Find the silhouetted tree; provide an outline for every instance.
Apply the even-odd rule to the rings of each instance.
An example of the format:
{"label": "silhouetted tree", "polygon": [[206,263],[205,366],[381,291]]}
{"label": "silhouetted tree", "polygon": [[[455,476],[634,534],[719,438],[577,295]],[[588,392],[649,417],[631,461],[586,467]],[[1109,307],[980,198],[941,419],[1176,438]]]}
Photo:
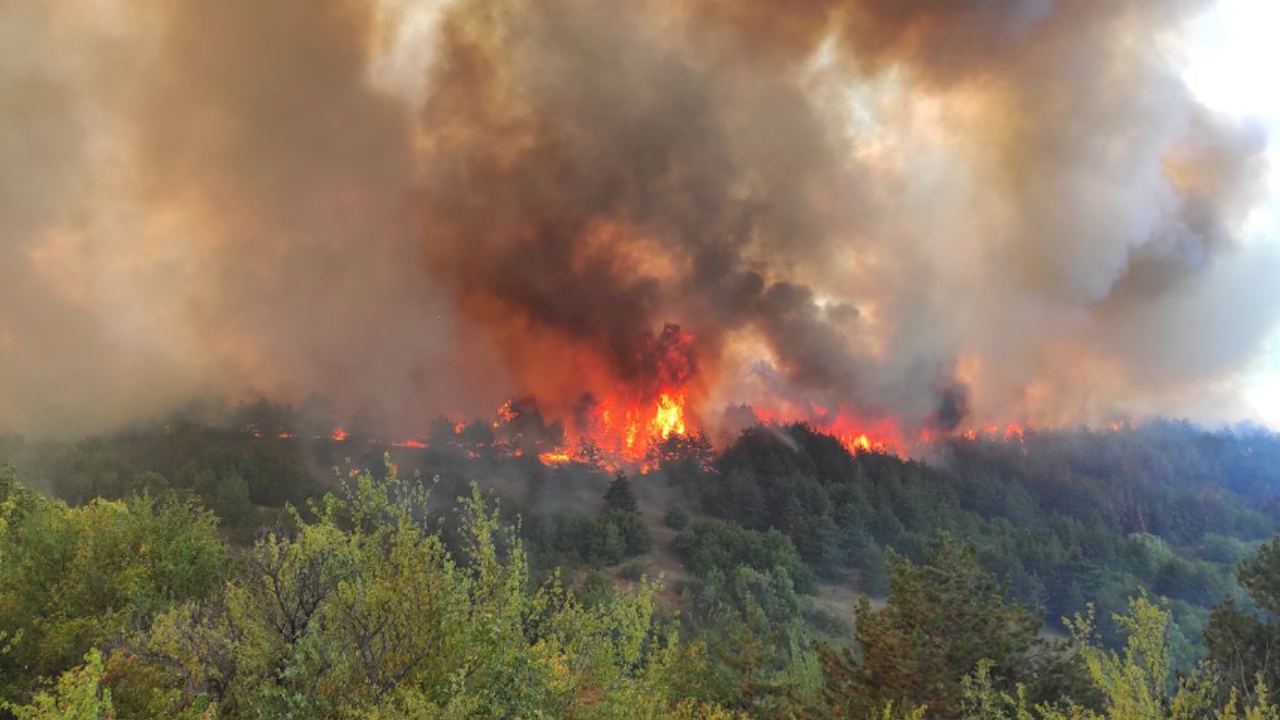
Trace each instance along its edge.
{"label": "silhouetted tree", "polygon": [[639,511],[637,499],[630,482],[626,475],[619,472],[610,483],[609,487],[604,496],[606,512],[615,512],[638,513]]}

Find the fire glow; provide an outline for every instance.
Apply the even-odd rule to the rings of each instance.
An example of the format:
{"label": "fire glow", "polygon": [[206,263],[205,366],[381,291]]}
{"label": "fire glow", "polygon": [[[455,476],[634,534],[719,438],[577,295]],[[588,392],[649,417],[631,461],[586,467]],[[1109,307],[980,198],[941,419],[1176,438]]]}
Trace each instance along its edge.
{"label": "fire glow", "polygon": [[[627,378],[618,378],[605,393],[587,390],[569,410],[546,416],[534,396],[509,400],[496,407],[492,418],[468,423],[442,419],[444,434],[416,435],[387,445],[409,449],[426,449],[441,443],[462,452],[467,458],[535,458],[551,467],[571,465],[645,473],[657,468],[664,458],[683,453],[696,444],[711,448],[696,409],[700,399],[693,335],[670,323],[659,334],[643,337]],[[744,408],[759,425],[780,429],[799,424],[837,440],[851,455],[880,454],[904,458],[915,456],[934,444],[951,440],[1013,443],[1024,446],[1031,423],[988,424],[943,430],[935,422],[909,423],[889,413],[866,413],[850,405],[830,406],[765,397]],[[339,444],[353,438],[345,427],[337,427],[327,439]],[[1110,423],[1112,431],[1127,427],[1127,423]],[[372,445],[379,441],[360,433]]]}
{"label": "fire glow", "polygon": [[[369,436],[364,443],[413,450],[450,446],[471,459],[536,456],[543,465],[555,467],[575,464],[610,471],[637,471],[644,474],[656,469],[664,458],[682,452],[680,443],[670,447],[667,441],[685,439],[705,442],[703,430],[686,410],[687,390],[674,385],[650,398],[625,404],[615,394],[588,405],[571,431],[565,432],[559,419],[546,424],[532,399],[505,402],[496,409],[492,420],[478,420],[471,423],[448,421],[446,437],[418,437],[385,443]],[[906,432],[895,418],[864,419],[847,410],[833,411],[820,407],[783,407],[768,409],[749,408],[756,423],[780,430],[799,424],[837,440],[851,455],[878,454],[908,459],[935,444],[951,441],[1012,444],[1024,448],[1034,425],[1027,423],[990,424],[945,432],[925,427]],[[352,441],[351,431],[339,426],[323,439],[339,444]],[[1128,422],[1109,422],[1097,430],[1115,433],[1131,429]],[[242,429],[256,438],[269,437],[253,426]],[[291,440],[297,436],[286,431],[270,437]],[[471,434],[478,428],[483,432],[478,436]]]}
{"label": "fire glow", "polygon": [[684,437],[689,429],[685,417],[685,395],[682,389],[674,389],[660,394],[650,405],[638,404],[623,407],[615,397],[605,398],[591,413],[585,426],[567,445],[540,454],[539,458],[544,464],[555,465],[573,462],[602,464],[606,467],[636,466],[643,470],[652,466],[652,456],[660,444],[673,436]]}
{"label": "fire glow", "polygon": [[638,382],[619,388],[597,400],[592,394],[585,395],[576,412],[567,422],[564,445],[539,453],[540,460],[549,465],[577,462],[615,467],[626,466],[639,467],[642,471],[653,466],[655,453],[663,442],[673,437],[685,437],[695,425],[688,412],[689,386],[697,367],[693,353],[693,336],[676,325],[667,324],[659,336],[647,339],[638,360],[639,374]]}
{"label": "fire glow", "polygon": [[932,435],[926,428],[914,433],[905,430],[899,420],[890,416],[870,417],[851,408],[843,407],[834,410],[821,405],[799,405],[781,402],[767,404],[761,403],[751,407],[752,415],[765,426],[780,427],[800,423],[807,425],[815,431],[836,438],[851,454],[870,453],[888,454],[905,457],[932,440]]}

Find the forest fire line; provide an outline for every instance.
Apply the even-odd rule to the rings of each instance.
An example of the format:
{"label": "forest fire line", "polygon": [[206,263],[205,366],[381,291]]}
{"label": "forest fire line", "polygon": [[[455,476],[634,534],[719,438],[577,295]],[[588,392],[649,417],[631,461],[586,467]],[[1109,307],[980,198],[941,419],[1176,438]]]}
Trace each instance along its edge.
{"label": "forest fire line", "polygon": [[[536,456],[543,465],[552,467],[576,464],[610,471],[633,471],[645,474],[657,468],[662,461],[700,447],[711,449],[706,431],[686,411],[686,394],[676,387],[644,405],[623,405],[614,395],[595,403],[583,413],[578,430],[566,433],[562,420],[546,421],[533,398],[509,401],[496,408],[493,419],[468,422],[440,419],[438,432],[389,442],[341,426],[316,439],[338,444],[355,443],[418,450],[448,447],[463,453],[467,458]],[[834,438],[852,454],[884,454],[905,458],[915,456],[928,448],[944,442],[993,442],[1024,446],[1029,435],[1041,427],[1028,422],[985,425],[943,432],[928,427],[907,432],[892,418],[863,419],[845,411],[832,413],[817,407],[806,414],[796,408],[766,410],[739,408],[750,412],[753,423],[782,431],[794,425],[803,425],[820,434]],[[295,432],[265,433],[250,424],[240,429],[256,438],[298,439]],[[1114,421],[1098,427],[1096,431],[1115,433],[1133,429],[1127,421]]]}
{"label": "forest fire line", "polygon": [[842,410],[834,412],[822,407],[805,408],[786,407],[776,410],[753,408],[751,413],[765,426],[782,427],[802,422],[820,433],[828,435],[838,440],[851,454],[868,453],[878,453],[907,456],[926,439],[923,435],[910,440],[897,421],[889,418],[865,419],[852,412]]}
{"label": "forest fire line", "polygon": [[[1006,442],[1025,446],[1026,435],[1034,425],[1028,422],[951,426],[936,418],[913,424],[891,414],[865,412],[853,406],[798,402],[768,397],[746,405],[725,408],[723,422],[704,423],[698,411],[703,402],[692,335],[677,325],[667,323],[659,334],[643,336],[634,357],[632,377],[612,383],[607,392],[587,390],[565,411],[563,402],[546,411],[535,396],[512,398],[498,406],[490,419],[465,422],[441,417],[431,432],[387,443],[358,420],[335,428],[324,438],[334,443],[359,443],[407,449],[453,448],[469,458],[496,457],[535,457],[546,466],[580,465],[614,471],[650,472],[667,459],[702,450],[710,456],[712,431],[727,442],[734,429],[753,424],[781,430],[800,424],[837,440],[851,454],[885,454],[904,458],[917,456],[935,444],[950,442]],[[293,438],[291,427],[270,433],[251,425],[244,428],[256,437]],[[1111,422],[1103,428],[1116,431],[1128,428],[1127,422]]]}

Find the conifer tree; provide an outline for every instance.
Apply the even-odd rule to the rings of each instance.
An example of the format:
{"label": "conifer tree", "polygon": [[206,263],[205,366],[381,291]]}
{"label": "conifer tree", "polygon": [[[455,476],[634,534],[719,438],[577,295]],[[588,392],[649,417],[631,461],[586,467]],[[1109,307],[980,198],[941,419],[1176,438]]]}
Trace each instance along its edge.
{"label": "conifer tree", "polygon": [[890,703],[909,709],[927,704],[930,718],[959,718],[962,712],[962,690],[958,680],[975,672],[982,660],[988,660],[993,683],[1010,690],[1028,667],[1040,619],[1021,607],[1004,604],[1007,587],[981,568],[972,545],[959,545],[942,533],[935,540],[924,563],[918,567],[896,554],[890,558],[890,591],[885,609],[874,613],[865,597],[858,606],[855,635],[861,657],[856,659],[848,649],[823,648],[819,654],[827,680],[826,717],[868,718]]}
{"label": "conifer tree", "polygon": [[615,512],[638,513],[639,511],[637,499],[630,482],[626,475],[622,473],[617,473],[604,496],[606,512]]}

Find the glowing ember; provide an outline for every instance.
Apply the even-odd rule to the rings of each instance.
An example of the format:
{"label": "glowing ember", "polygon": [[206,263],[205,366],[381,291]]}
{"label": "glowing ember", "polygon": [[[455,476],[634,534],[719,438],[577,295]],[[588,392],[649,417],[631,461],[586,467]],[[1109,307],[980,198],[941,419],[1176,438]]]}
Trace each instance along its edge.
{"label": "glowing ember", "polygon": [[419,449],[424,449],[428,446],[423,442],[411,439],[393,443],[391,444],[396,447]]}
{"label": "glowing ember", "polygon": [[993,441],[1002,440],[1006,442],[1023,444],[1025,440],[1026,428],[1031,425],[1010,422],[1002,427],[997,424],[988,424],[979,429],[975,428],[967,429],[958,435],[968,441],[976,441],[980,439],[985,439]]}
{"label": "glowing ember", "polygon": [[340,427],[333,431],[330,437],[334,442],[345,442],[349,437],[348,431]]}
{"label": "glowing ember", "polygon": [[497,418],[492,425],[496,429],[503,425],[511,423],[516,416],[513,410],[511,401],[509,400],[499,407],[497,411]]}
{"label": "glowing ember", "polygon": [[573,461],[573,457],[567,451],[556,451],[554,452],[546,452],[539,455],[539,458],[542,463],[548,465],[558,465],[567,463]]}

